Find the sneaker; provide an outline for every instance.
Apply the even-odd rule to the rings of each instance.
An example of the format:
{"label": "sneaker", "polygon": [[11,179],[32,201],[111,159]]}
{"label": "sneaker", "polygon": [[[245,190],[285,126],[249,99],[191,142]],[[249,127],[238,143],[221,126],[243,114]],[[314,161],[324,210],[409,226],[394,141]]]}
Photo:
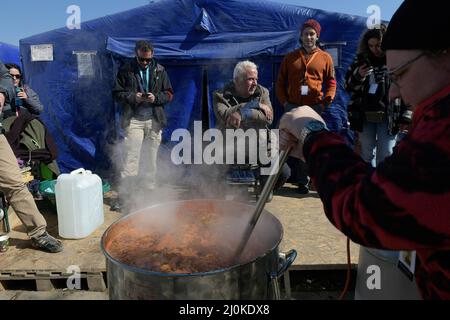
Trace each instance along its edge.
{"label": "sneaker", "polygon": [[307,193],[308,195],[309,191],[308,187],[303,185],[299,185],[297,191],[297,193],[306,195]]}
{"label": "sneaker", "polygon": [[36,238],[32,238],[31,240],[33,247],[46,251],[50,253],[55,253],[60,252],[63,250],[63,246],[61,242],[50,235],[46,232],[40,236]]}
{"label": "sneaker", "polygon": [[113,211],[120,212],[122,209],[122,203],[121,205],[120,201],[117,200],[113,202],[110,206],[110,210]]}
{"label": "sneaker", "polygon": [[115,212],[119,212],[125,214],[129,213],[129,209],[128,208],[123,202],[124,201],[119,200],[115,200],[110,206],[110,210]]}
{"label": "sneaker", "polygon": [[271,192],[268,197],[266,203],[268,203],[272,202],[273,198],[273,192]]}

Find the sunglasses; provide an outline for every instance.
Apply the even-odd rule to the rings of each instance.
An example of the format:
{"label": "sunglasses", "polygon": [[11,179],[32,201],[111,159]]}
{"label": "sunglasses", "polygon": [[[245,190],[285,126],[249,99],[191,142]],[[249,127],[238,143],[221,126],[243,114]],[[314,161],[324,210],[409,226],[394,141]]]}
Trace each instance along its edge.
{"label": "sunglasses", "polygon": [[146,62],[149,63],[152,61],[152,58],[147,58],[137,57],[138,61],[142,63]]}
{"label": "sunglasses", "polygon": [[398,83],[398,81],[407,71],[410,66],[415,62],[421,58],[427,53],[423,52],[416,57],[399,66],[388,72],[388,74],[390,81],[398,87],[400,87]]}
{"label": "sunglasses", "polygon": [[15,75],[11,74],[11,77],[15,79],[20,79],[21,77],[21,75],[17,75],[13,74]]}

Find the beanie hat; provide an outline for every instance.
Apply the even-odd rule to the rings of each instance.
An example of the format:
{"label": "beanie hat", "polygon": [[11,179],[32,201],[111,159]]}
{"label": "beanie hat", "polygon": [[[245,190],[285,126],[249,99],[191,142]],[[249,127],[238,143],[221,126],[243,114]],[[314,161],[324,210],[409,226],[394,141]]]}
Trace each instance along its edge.
{"label": "beanie hat", "polygon": [[382,50],[433,50],[446,49],[450,47],[450,16],[448,10],[442,8],[442,1],[434,0],[429,0],[425,1],[419,0],[405,0],[396,12],[388,26],[388,30],[383,39],[382,46]]}
{"label": "beanie hat", "polygon": [[318,38],[320,38],[321,30],[321,25],[317,21],[313,19],[308,19],[303,25],[301,30],[302,34],[304,30],[309,27],[315,30],[317,34]]}

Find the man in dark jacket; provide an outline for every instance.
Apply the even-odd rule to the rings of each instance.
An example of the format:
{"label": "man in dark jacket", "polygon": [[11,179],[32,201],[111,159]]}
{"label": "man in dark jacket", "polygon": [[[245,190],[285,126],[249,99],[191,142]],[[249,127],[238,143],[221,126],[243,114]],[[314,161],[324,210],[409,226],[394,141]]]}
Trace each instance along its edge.
{"label": "man in dark jacket", "polygon": [[152,45],[145,41],[138,41],[135,48],[136,58],[121,68],[118,73],[115,86],[113,90],[113,98],[123,106],[122,126],[126,132],[125,147],[127,148],[125,165],[121,173],[123,191],[130,192],[129,186],[135,185],[137,177],[142,175],[145,186],[151,190],[156,188],[157,155],[161,140],[162,129],[167,123],[164,107],[173,100],[173,90],[167,73],[164,67],[157,63],[153,57],[154,49]]}
{"label": "man in dark jacket", "polygon": [[[19,218],[26,227],[34,247],[49,252],[54,253],[62,251],[63,247],[62,243],[47,233],[46,229],[47,225],[44,217],[40,214],[32,196],[24,182],[17,163],[17,159],[2,132],[0,135],[0,191],[5,195],[8,202],[13,208]],[[5,105],[9,105],[15,96],[15,92],[12,80],[7,69],[0,60],[0,113]]]}

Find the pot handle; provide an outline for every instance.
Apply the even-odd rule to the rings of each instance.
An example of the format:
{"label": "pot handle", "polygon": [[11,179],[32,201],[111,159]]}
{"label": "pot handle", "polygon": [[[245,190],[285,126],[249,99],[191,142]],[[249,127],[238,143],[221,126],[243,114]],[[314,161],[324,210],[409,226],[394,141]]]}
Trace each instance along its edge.
{"label": "pot handle", "polygon": [[293,249],[286,253],[280,253],[280,263],[279,268],[277,274],[277,278],[281,277],[291,266],[297,257],[297,250]]}
{"label": "pot handle", "polygon": [[297,256],[297,251],[293,249],[286,253],[280,253],[279,256],[279,267],[277,271],[270,274],[270,282],[272,286],[274,300],[281,300],[281,293],[279,285],[278,280],[289,268],[293,263],[295,260]]}

